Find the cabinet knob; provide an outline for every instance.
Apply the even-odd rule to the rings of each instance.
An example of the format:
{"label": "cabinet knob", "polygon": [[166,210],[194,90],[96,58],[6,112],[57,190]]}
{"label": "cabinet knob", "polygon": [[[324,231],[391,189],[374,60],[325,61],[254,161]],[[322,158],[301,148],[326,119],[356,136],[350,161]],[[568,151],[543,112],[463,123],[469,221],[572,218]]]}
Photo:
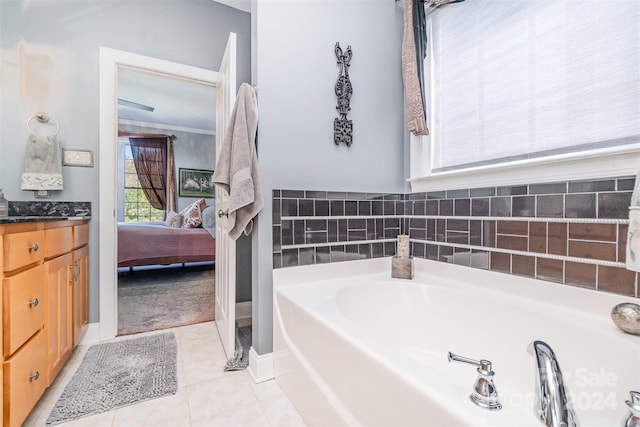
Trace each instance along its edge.
{"label": "cabinet knob", "polygon": [[37,252],[39,248],[38,244],[36,243],[31,246],[29,246],[29,251]]}
{"label": "cabinet knob", "polygon": [[33,300],[28,301],[28,305],[36,307],[38,306],[39,302],[38,298],[34,298]]}
{"label": "cabinet knob", "polygon": [[39,371],[34,372],[36,373],[30,375],[29,378],[30,381],[34,381],[38,380],[40,376]]}

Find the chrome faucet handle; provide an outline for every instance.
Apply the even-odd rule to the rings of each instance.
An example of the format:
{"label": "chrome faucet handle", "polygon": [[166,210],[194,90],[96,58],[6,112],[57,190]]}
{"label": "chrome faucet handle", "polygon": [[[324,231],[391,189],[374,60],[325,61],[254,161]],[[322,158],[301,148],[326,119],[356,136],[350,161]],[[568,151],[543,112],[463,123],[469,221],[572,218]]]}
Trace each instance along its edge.
{"label": "chrome faucet handle", "polygon": [[499,410],[503,407],[499,401],[497,391],[493,379],[495,373],[492,369],[492,365],[491,361],[485,359],[477,360],[469,358],[448,352],[448,362],[455,361],[470,364],[477,367],[478,376],[474,385],[473,390],[469,397],[471,401],[481,408],[489,410]]}
{"label": "chrome faucet handle", "polygon": [[630,399],[624,403],[629,407],[630,411],[627,417],[623,421],[623,427],[640,427],[640,392],[636,391],[630,391]]}

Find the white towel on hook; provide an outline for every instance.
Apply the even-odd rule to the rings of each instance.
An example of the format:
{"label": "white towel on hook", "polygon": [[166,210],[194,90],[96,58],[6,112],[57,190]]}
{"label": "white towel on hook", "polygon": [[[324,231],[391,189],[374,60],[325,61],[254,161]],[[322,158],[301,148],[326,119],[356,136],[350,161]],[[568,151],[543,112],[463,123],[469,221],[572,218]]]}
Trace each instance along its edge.
{"label": "white towel on hook", "polygon": [[626,252],[626,268],[635,271],[640,271],[640,170],[637,175],[633,193],[632,194],[629,210],[629,221]]}
{"label": "white towel on hook", "polygon": [[255,90],[248,83],[243,83],[239,88],[237,98],[228,124],[226,134],[220,152],[213,177],[214,183],[222,187],[228,194],[228,220],[218,222],[233,240],[237,239],[244,230],[246,235],[251,232],[252,219],[257,215],[264,205],[259,173],[255,142],[257,129],[258,112]]}
{"label": "white towel on hook", "polygon": [[21,186],[21,190],[62,190],[63,186],[61,149],[55,135],[40,135],[30,134],[26,144]]}

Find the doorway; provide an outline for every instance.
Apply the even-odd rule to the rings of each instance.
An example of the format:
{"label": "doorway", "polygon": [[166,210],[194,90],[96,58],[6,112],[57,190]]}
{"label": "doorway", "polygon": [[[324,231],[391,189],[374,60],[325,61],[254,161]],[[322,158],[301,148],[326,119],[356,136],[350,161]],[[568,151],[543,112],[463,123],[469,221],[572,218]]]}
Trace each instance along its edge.
{"label": "doorway", "polygon": [[99,230],[100,240],[99,244],[100,254],[100,341],[116,337],[118,324],[117,277],[116,263],[117,257],[117,193],[118,189],[116,169],[118,152],[116,143],[118,134],[117,93],[118,69],[128,68],[167,75],[173,77],[217,87],[220,81],[218,72],[102,47],[100,51],[100,202],[98,213],[100,219]]}
{"label": "doorway", "polygon": [[[211,85],[162,73],[120,66],[117,76],[118,124],[117,179],[117,217],[118,247],[117,260],[118,336],[214,321],[215,230],[203,228],[201,223],[194,228],[187,227],[178,214],[200,200],[215,211],[215,203],[208,178],[201,177],[196,186],[188,191],[168,185],[183,183],[183,175],[214,169],[215,159],[216,88]],[[203,215],[198,206],[197,215]],[[157,184],[161,188],[148,188]]]}

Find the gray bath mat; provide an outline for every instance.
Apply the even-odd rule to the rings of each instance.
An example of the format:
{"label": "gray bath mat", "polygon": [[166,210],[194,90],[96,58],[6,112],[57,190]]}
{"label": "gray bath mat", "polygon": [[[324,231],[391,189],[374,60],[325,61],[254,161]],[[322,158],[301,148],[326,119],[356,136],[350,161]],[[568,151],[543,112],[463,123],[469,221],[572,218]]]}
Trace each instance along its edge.
{"label": "gray bath mat", "polygon": [[249,364],[249,352],[251,345],[251,335],[252,333],[251,326],[246,326],[244,327],[236,328],[235,346],[234,357],[228,360],[224,368],[224,371],[244,370]]}
{"label": "gray bath mat", "polygon": [[108,411],[140,402],[177,393],[176,363],[177,349],[175,335],[171,332],[95,345],[89,348],[81,364],[55,405],[47,421],[47,425],[53,425]]}

